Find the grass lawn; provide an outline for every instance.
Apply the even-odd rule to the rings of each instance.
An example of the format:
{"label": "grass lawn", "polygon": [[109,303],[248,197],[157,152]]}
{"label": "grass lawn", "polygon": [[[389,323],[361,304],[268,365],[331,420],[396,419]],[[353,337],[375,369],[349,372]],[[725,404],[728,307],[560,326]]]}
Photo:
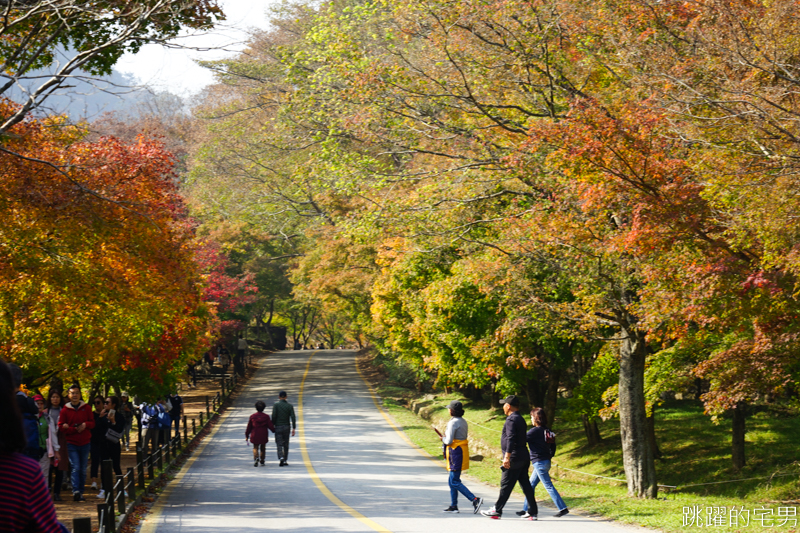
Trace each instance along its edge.
{"label": "grass lawn", "polygon": [[[625,484],[571,472],[567,469],[624,480],[618,420],[603,422],[599,428],[605,442],[593,448],[587,447],[582,425],[566,423],[557,416],[553,428],[558,436],[558,449],[551,472],[558,490],[571,509],[587,514],[597,514],[623,522],[672,532],[711,529],[717,531],[799,531],[796,514],[800,501],[800,456],[800,418],[760,412],[747,420],[747,466],[737,473],[732,467],[730,456],[730,421],[724,420],[719,426],[712,423],[698,402],[685,400],[666,403],[657,413],[656,435],[663,456],[656,464],[659,484],[678,486],[677,490],[662,491],[657,500],[642,500],[627,498]],[[470,454],[484,456],[483,460],[471,462],[469,475],[495,485],[499,482],[500,432],[505,418],[500,409],[465,399],[456,394],[420,395],[412,391],[384,383],[377,388],[385,408],[403,428],[411,440],[435,457],[441,457],[441,445],[430,424],[442,430],[450,416],[446,407],[452,399],[460,399],[464,404],[470,429]],[[550,501],[547,492],[537,487],[537,499]],[[421,417],[407,407],[413,402],[420,408]],[[697,512],[702,520],[702,527],[697,527]],[[736,512],[732,528],[731,510]]]}

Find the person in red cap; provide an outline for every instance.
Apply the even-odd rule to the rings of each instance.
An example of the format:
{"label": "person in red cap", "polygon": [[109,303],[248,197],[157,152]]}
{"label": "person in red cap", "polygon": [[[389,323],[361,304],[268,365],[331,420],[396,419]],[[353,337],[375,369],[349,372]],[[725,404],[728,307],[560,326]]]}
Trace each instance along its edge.
{"label": "person in red cap", "polygon": [[528,477],[528,472],[531,463],[527,447],[527,426],[525,421],[519,413],[520,403],[519,398],[513,394],[500,401],[507,416],[501,435],[501,447],[503,454],[502,471],[499,496],[494,506],[490,509],[480,512],[485,516],[498,519],[502,516],[503,509],[515,486],[518,482],[525,495],[529,506],[528,513],[522,516],[523,519],[536,520],[538,513],[534,492]]}
{"label": "person in red cap", "polygon": [[44,397],[40,394],[35,394],[33,399],[39,411],[37,420],[39,433],[39,446],[41,455],[39,462],[42,472],[46,478],[49,474],[50,462],[53,455],[53,451],[52,446],[49,446],[49,420],[46,409],[47,406]]}

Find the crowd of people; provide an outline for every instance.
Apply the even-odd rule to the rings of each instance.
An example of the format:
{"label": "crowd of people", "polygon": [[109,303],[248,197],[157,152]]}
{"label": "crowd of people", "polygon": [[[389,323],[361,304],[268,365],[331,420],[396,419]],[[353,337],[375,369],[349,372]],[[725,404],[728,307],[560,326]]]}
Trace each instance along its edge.
{"label": "crowd of people", "polygon": [[172,438],[173,427],[176,437],[180,432],[180,424],[183,414],[183,400],[176,392],[152,402],[134,402],[125,391],[119,395],[96,395],[86,402],[80,385],[76,383],[67,388],[66,392],[52,387],[45,398],[41,393],[30,397],[21,390],[23,379],[22,370],[15,364],[2,365],[8,369],[13,389],[15,402],[21,415],[25,446],[20,452],[37,463],[53,501],[62,501],[61,494],[63,488],[71,490],[73,501],[84,502],[87,489],[96,490],[98,499],[103,499],[109,488],[103,485],[100,466],[104,460],[110,460],[114,474],[122,476],[121,461],[122,447],[130,451],[133,423],[137,422],[140,447],[146,453],[156,450]]}
{"label": "crowd of people", "polygon": [[196,387],[197,381],[197,377],[199,373],[210,374],[218,374],[227,375],[232,364],[232,371],[237,373],[238,375],[243,376],[245,371],[245,366],[244,361],[249,349],[247,341],[244,337],[244,334],[240,334],[234,340],[236,348],[235,355],[231,353],[224,339],[220,339],[207,350],[200,359],[189,362],[187,367],[188,387],[192,388]]}

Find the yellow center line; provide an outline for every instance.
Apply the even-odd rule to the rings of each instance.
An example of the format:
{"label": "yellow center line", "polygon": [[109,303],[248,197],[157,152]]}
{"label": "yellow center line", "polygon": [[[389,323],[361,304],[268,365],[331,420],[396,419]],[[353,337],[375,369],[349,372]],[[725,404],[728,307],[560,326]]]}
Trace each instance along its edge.
{"label": "yellow center line", "polygon": [[376,531],[388,533],[392,532],[363,515],[343,502],[331,492],[318,476],[311,462],[306,445],[305,437],[303,411],[303,398],[305,382],[310,369],[311,360],[316,352],[310,355],[302,380],[298,400],[298,411],[299,439],[302,458],[310,477],[319,490],[334,504],[367,526]]}

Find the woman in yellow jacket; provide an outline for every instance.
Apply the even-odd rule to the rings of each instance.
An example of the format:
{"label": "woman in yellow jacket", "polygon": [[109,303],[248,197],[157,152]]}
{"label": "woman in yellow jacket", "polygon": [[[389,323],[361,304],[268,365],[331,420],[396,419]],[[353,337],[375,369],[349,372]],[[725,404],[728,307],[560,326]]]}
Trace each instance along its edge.
{"label": "woman in yellow jacket", "polygon": [[442,438],[444,453],[449,473],[448,483],[450,488],[451,498],[451,505],[443,512],[454,513],[459,513],[457,498],[459,492],[471,502],[473,507],[473,513],[477,513],[484,499],[473,495],[465,485],[460,481],[461,471],[469,469],[468,430],[468,424],[463,418],[464,411],[462,403],[454,399],[448,406],[451,418],[448,422],[445,432]]}

